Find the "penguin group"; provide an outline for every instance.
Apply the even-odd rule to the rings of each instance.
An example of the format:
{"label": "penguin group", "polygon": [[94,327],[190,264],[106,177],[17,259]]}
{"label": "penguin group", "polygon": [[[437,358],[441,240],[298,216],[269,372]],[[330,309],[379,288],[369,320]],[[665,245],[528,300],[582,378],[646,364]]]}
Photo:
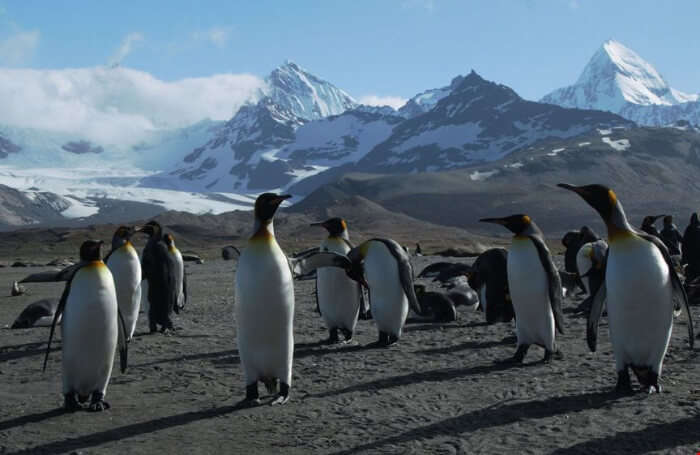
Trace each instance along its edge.
{"label": "penguin group", "polygon": [[[444,323],[457,319],[456,305],[483,309],[487,324],[515,322],[516,352],[499,363],[522,364],[532,345],[542,347],[544,364],[565,356],[557,336],[565,333],[562,278],[541,229],[529,215],[523,213],[478,221],[502,226],[513,234],[509,247],[487,249],[470,266],[443,264],[427,268],[418,276],[460,278],[449,293],[428,291],[424,285],[415,284],[412,260],[405,248],[390,238],[372,238],[355,245],[351,243],[348,222],[338,216],[309,225],[325,229],[319,247],[288,257],[275,237],[274,218],[280,206],[292,196],[264,192],[255,201],[251,234],[244,249],[228,246],[222,252],[224,259],[238,258],[234,277],[236,342],[246,391],[240,405],[246,407],[260,405],[259,383],[272,395],[271,405],[283,405],[289,401],[292,388],[294,349],[295,279],[314,276],[317,307],[329,335],[321,342],[335,344],[352,342],[359,319],[371,319],[377,330],[375,347],[389,348],[401,339],[410,312]],[[689,342],[692,349],[694,334],[686,290],[677,272],[674,255],[693,279],[700,278],[700,223],[695,213],[682,237],[668,215],[665,219],[666,235],[649,233],[659,216],[646,217],[642,231],[631,227],[615,191],[603,185],[576,186],[562,183],[557,186],[577,194],[599,214],[607,230],[607,242],[586,227],[565,235],[566,265],[587,297],[587,344],[591,351],[597,351],[598,324],[606,309],[617,378],[615,390],[623,394],[632,392],[630,369],[645,392],[659,392],[664,358],[669,345],[674,316],[686,312]],[[85,241],[80,249],[80,262],[58,272],[45,272],[27,277],[24,281],[66,281],[64,292],[58,302],[42,302],[27,310],[17,327],[30,325],[42,318],[52,320],[44,366],[45,370],[56,325],[61,322],[64,408],[70,411],[80,410],[88,399],[88,410],[99,411],[110,408],[105,399],[115,353],[119,351],[121,372],[127,369],[128,345],[133,337],[142,301],[148,301],[148,324],[150,333],[175,331],[172,314],[186,308],[187,286],[182,255],[175,245],[175,238],[154,220],[140,227],[120,226],[113,235],[110,253],[102,260],[102,241]],[[131,240],[139,232],[149,237],[140,258]]]}

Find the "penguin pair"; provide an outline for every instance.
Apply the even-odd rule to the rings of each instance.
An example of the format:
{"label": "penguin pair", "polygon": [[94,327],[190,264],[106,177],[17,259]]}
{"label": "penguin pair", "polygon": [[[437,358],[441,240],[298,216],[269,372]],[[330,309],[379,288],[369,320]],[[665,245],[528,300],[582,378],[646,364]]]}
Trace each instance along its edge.
{"label": "penguin pair", "polygon": [[606,303],[617,378],[616,390],[625,394],[632,391],[629,369],[634,372],[639,382],[649,393],[660,391],[659,378],[671,335],[674,315],[684,309],[688,318],[689,343],[692,349],[694,341],[693,325],[688,306],[687,296],[676,273],[668,250],[658,237],[638,231],[630,226],[621,204],[613,190],[603,185],[576,186],[568,184],[558,184],[562,188],[575,192],[597,211],[605,223],[608,231],[608,249],[604,265],[604,283],[599,288],[593,299],[587,323],[587,340],[591,350],[596,351],[598,323]]}
{"label": "penguin pair", "polygon": [[61,318],[62,346],[62,361],[64,408],[72,412],[82,408],[81,404],[90,398],[89,411],[100,411],[110,408],[104,399],[111,374],[116,348],[119,343],[121,372],[125,372],[127,365],[127,337],[126,328],[117,301],[117,292],[112,274],[101,258],[102,241],[89,240],[83,243],[80,249],[80,261],[75,267],[65,286],[54,315],[43,366],[45,371],[56,324]]}
{"label": "penguin pair", "polygon": [[155,221],[149,221],[139,231],[147,234],[149,238],[143,251],[142,260],[143,279],[147,281],[147,292],[149,327],[151,333],[157,332],[159,325],[161,333],[174,329],[171,317],[174,310],[177,314],[187,301],[185,283],[184,268],[182,256],[175,246],[172,235],[164,233],[160,224]]}
{"label": "penguin pair", "polygon": [[542,346],[545,350],[544,363],[550,362],[554,356],[561,357],[555,341],[555,330],[563,334],[563,317],[561,308],[562,294],[561,280],[541,231],[530,217],[522,214],[501,218],[484,218],[481,222],[500,224],[515,234],[507,258],[507,270],[508,284],[516,320],[517,351],[510,361],[521,364],[531,344]]}

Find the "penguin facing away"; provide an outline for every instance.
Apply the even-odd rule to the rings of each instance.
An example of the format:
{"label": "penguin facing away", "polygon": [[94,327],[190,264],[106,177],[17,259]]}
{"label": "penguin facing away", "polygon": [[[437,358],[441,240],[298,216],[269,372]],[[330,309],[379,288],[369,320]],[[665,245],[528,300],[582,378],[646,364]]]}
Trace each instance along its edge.
{"label": "penguin facing away", "polygon": [[606,298],[611,341],[613,348],[617,377],[616,391],[626,393],[633,391],[629,371],[630,367],[640,383],[648,393],[661,390],[658,381],[662,371],[663,361],[671,336],[674,312],[684,308],[688,318],[689,343],[692,349],[694,340],[693,327],[686,294],[676,273],[667,249],[657,237],[636,230],[630,226],[616,194],[608,187],[601,185],[576,186],[567,184],[558,184],[562,188],[575,192],[597,211],[607,225],[609,246],[605,266],[605,281],[594,297],[588,320],[587,337],[589,346],[592,351],[596,350],[598,324]]}
{"label": "penguin facing away", "polygon": [[176,282],[175,286],[178,297],[177,298],[177,302],[174,309],[177,313],[184,308],[187,301],[187,287],[183,256],[179,250],[175,245],[175,241],[173,235],[169,233],[164,235],[164,241],[168,248],[169,253],[173,256],[175,263],[175,278]]}
{"label": "penguin facing away", "polygon": [[147,291],[149,328],[152,334],[161,326],[161,332],[174,329],[171,317],[173,311],[177,303],[178,295],[176,272],[177,266],[175,258],[170,252],[164,240],[162,227],[157,221],[150,221],[137,231],[145,233],[149,236],[148,242],[144,248],[142,256],[142,264],[143,278],[148,281]]}
{"label": "penguin facing away", "polygon": [[293,344],[294,286],[289,261],[275,239],[273,223],[273,217],[280,204],[291,196],[264,192],[257,199],[255,205],[255,219],[253,233],[239,259],[235,277],[237,338],[240,358],[246,385],[246,396],[241,405],[259,405],[258,381],[263,382],[269,393],[275,393],[279,380],[279,392],[271,404],[283,404],[288,401],[292,378]]}
{"label": "penguin facing away", "polygon": [[[344,270],[336,267],[323,267],[317,269],[316,288],[316,296],[319,310],[329,330],[329,343],[335,343],[339,341],[338,331],[342,331],[345,341],[351,341],[360,312],[362,292],[359,284],[348,277]],[[319,251],[324,252],[330,252],[345,255],[352,249],[346,223],[343,219],[335,217],[322,222],[312,224],[312,226],[323,226],[328,232],[328,237],[322,241]]]}
{"label": "penguin facing away", "polygon": [[479,293],[479,305],[484,312],[487,323],[491,324],[499,322],[510,322],[515,316],[508,286],[507,262],[508,251],[502,248],[493,248],[484,252],[477,258],[472,267],[472,271],[468,275],[468,282],[471,288]]}
{"label": "penguin facing away", "polygon": [[563,319],[561,307],[562,291],[560,276],[544,241],[543,234],[528,215],[519,214],[503,218],[486,218],[479,221],[502,225],[515,234],[508,255],[507,268],[508,280],[516,321],[517,350],[511,361],[521,364],[530,345],[535,343],[545,348],[544,362],[549,362],[555,354],[560,355],[555,342],[555,328],[559,333],[563,333]]}
{"label": "penguin facing away", "polygon": [[142,272],[140,259],[130,239],[138,228],[121,226],[116,231],[113,236],[111,250],[104,261],[112,274],[116,290],[118,305],[126,326],[127,341],[132,338],[137,323],[141,298],[141,286]]}
{"label": "penguin facing away", "polygon": [[371,312],[379,331],[378,346],[388,346],[399,340],[410,306],[418,315],[422,315],[422,310],[417,299],[413,285],[413,272],[409,256],[398,243],[390,239],[375,238],[367,241],[351,250],[347,256],[352,263],[363,268],[369,290]]}
{"label": "penguin facing away", "polygon": [[91,397],[89,411],[102,411],[110,407],[104,398],[111,374],[116,347],[119,343],[121,372],[125,372],[127,364],[127,342],[126,329],[118,307],[116,292],[112,275],[101,259],[101,241],[88,240],[81,245],[80,252],[81,261],[75,272],[66,284],[53,320],[43,366],[45,371],[57,319],[62,316],[62,357],[64,406],[67,411],[75,411],[82,408],[80,404]]}
{"label": "penguin facing away", "polygon": [[591,269],[601,270],[607,252],[608,244],[603,240],[598,240],[594,242],[585,243],[578,251],[576,257],[576,262],[578,273],[585,287],[585,291],[592,295],[597,289],[597,285],[594,289],[591,282],[591,277],[597,273]]}

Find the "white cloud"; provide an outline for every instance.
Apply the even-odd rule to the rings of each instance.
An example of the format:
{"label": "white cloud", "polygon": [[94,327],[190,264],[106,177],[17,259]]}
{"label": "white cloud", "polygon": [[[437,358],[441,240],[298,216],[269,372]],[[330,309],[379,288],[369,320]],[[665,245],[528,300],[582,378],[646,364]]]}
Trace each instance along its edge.
{"label": "white cloud", "polygon": [[402,107],[407,101],[407,99],[401,97],[395,96],[387,96],[367,95],[360,98],[358,102],[362,104],[373,106],[390,106],[395,109]]}
{"label": "white cloud", "polygon": [[194,32],[192,37],[197,41],[205,41],[210,43],[219,48],[225,47],[228,42],[232,29],[231,27],[215,26],[206,30]]}
{"label": "white cloud", "polygon": [[123,60],[131,53],[133,45],[138,42],[143,41],[144,37],[141,33],[137,32],[133,32],[128,34],[123,40],[119,47],[115,53],[110,59],[109,62],[110,66],[115,66],[120,65]]}
{"label": "white cloud", "polygon": [[14,34],[0,41],[0,66],[14,66],[23,64],[30,59],[39,43],[40,33],[37,29],[30,31],[22,31]]}
{"label": "white cloud", "polygon": [[140,142],[150,131],[188,126],[204,119],[227,120],[246,102],[257,98],[264,81],[256,76],[245,74],[222,74],[199,78],[190,78],[169,82],[159,80],[148,73],[121,67],[111,68],[90,68],[55,70],[0,69],[0,98],[2,105],[0,112],[0,124],[75,134],[103,145],[127,145]]}

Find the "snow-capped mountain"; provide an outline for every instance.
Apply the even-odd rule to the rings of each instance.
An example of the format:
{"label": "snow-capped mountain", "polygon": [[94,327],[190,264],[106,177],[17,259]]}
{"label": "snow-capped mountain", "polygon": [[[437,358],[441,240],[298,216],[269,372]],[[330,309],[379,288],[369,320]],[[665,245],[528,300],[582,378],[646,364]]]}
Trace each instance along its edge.
{"label": "snow-capped mountain", "polygon": [[565,107],[604,110],[617,113],[640,124],[659,126],[669,125],[681,120],[686,120],[696,124],[700,122],[700,97],[696,94],[687,94],[672,88],[653,66],[633,51],[615,40],[609,40],[604,43],[593,56],[574,85],[558,89],[542,98],[541,102],[554,104]]}
{"label": "snow-capped mountain", "polygon": [[598,111],[571,109],[524,100],[508,87],[485,80],[473,71],[468,76],[455,79],[449,94],[440,99],[432,109],[421,115],[407,120],[396,126],[388,139],[377,146],[357,164],[363,170],[374,169],[379,172],[409,172],[446,170],[495,160],[547,138],[567,138],[586,133],[598,127],[629,126],[633,124],[616,115]]}
{"label": "snow-capped mountain", "polygon": [[456,76],[451,82],[450,86],[427,90],[416,95],[407,101],[398,111],[400,115],[406,118],[411,118],[429,111],[442,99],[450,94],[462,81],[465,76]]}
{"label": "snow-capped mountain", "polygon": [[273,103],[301,119],[310,120],[316,120],[333,115],[337,115],[355,107],[359,104],[347,93],[328,82],[315,76],[302,68],[294,62],[289,61],[274,70],[266,79],[268,86],[265,93]]}

